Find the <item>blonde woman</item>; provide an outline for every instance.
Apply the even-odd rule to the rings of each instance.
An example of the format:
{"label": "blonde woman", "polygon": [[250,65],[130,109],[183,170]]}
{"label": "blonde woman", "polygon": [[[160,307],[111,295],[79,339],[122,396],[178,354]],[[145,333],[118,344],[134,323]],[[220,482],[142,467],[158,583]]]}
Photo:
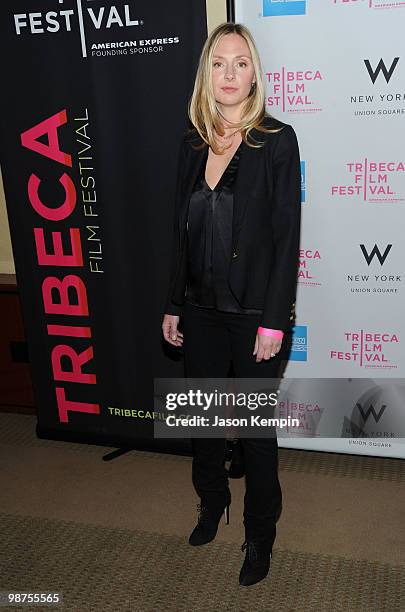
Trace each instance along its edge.
{"label": "blonde woman", "polygon": [[[226,378],[231,361],[236,378],[276,378],[282,361],[288,359],[288,339],[291,335],[296,286],[300,227],[300,157],[296,135],[292,127],[265,113],[265,96],[260,59],[252,35],[242,24],[223,23],[211,32],[202,50],[189,107],[189,115],[193,128],[183,137],[179,154],[170,283],[162,326],[164,339],[175,347],[183,347],[186,377]],[[244,503],[245,557],[239,576],[239,584],[246,586],[259,582],[268,574],[282,498],[278,475],[277,437],[241,439],[245,465],[246,489]],[[224,509],[227,520],[231,498],[225,466],[225,439],[193,438],[192,482],[200,499],[198,521],[189,539],[191,545],[202,545],[214,539]]]}

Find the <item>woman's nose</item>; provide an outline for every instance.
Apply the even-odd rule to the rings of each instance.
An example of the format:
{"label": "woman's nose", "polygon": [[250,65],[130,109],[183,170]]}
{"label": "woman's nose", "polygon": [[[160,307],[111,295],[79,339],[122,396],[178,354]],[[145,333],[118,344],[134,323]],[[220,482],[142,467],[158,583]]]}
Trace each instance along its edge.
{"label": "woman's nose", "polygon": [[229,80],[229,79],[233,79],[234,77],[233,70],[231,69],[227,69],[225,76],[225,78]]}

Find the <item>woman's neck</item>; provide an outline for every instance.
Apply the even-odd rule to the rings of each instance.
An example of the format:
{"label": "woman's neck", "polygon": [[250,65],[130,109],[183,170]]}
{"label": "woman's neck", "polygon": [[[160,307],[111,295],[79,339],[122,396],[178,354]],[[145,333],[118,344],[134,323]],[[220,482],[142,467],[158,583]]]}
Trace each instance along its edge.
{"label": "woman's neck", "polygon": [[240,106],[234,108],[232,107],[228,107],[225,109],[219,107],[219,110],[222,116],[221,118],[222,122],[222,126],[225,132],[225,136],[228,136],[230,133],[235,132],[236,129],[233,124],[239,123],[241,119],[241,111]]}

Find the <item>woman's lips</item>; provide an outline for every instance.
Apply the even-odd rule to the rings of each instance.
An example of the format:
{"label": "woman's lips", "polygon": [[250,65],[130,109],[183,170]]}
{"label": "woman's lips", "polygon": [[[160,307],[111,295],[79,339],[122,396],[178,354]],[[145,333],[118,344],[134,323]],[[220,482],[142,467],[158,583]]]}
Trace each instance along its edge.
{"label": "woman's lips", "polygon": [[222,89],[223,91],[231,93],[232,92],[237,91],[237,88],[231,87],[223,87]]}

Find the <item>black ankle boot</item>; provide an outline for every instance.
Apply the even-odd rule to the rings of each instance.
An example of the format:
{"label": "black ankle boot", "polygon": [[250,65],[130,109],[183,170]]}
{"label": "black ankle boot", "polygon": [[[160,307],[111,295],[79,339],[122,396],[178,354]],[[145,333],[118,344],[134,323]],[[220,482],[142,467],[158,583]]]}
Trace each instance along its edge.
{"label": "black ankle boot", "polygon": [[228,470],[228,474],[229,478],[237,479],[243,477],[245,473],[245,467],[243,451],[242,445],[240,440],[233,440],[232,445],[232,449],[231,462],[230,466]]}
{"label": "black ankle boot", "polygon": [[199,513],[197,525],[196,525],[189,538],[189,544],[196,546],[205,544],[211,541],[215,538],[220,520],[223,513],[225,513],[226,524],[229,524],[229,513],[230,499],[223,508],[214,507],[201,501],[201,503],[196,505]]}
{"label": "black ankle boot", "polygon": [[269,571],[270,564],[270,560],[272,556],[272,547],[264,541],[260,540],[246,540],[241,547],[242,552],[246,550],[246,554],[244,562],[240,571],[239,580],[239,585],[246,586],[252,585],[260,581],[266,577]]}

